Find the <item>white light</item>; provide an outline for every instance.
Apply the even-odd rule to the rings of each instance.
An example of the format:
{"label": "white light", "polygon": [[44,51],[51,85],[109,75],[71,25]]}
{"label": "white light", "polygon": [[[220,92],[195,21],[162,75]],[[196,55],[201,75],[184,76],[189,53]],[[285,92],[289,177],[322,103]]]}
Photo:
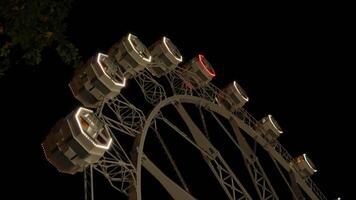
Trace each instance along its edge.
{"label": "white light", "polygon": [[96,147],[107,150],[110,148],[112,142],[112,138],[110,138],[107,144],[108,145],[100,145],[95,143],[95,141],[94,141],[87,135],[82,128],[81,123],[79,121],[79,114],[80,114],[82,110],[84,110],[88,112],[93,113],[93,111],[82,107],[80,107],[76,113],[75,116],[76,121],[79,127],[82,134]]}
{"label": "white light", "polygon": [[244,97],[246,96],[242,94],[238,88],[236,84],[237,84],[235,80],[233,83],[233,84],[238,93],[240,94],[245,101],[249,101],[249,98],[248,97]]}
{"label": "white light", "polygon": [[97,62],[105,76],[109,78],[109,79],[113,81],[113,82],[116,86],[125,87],[126,83],[126,78],[123,79],[122,83],[117,82],[115,81],[111,78],[110,77],[106,72],[101,63],[101,57],[103,57],[107,58],[109,56],[107,55],[102,53],[98,53],[97,60]]}
{"label": "white light", "polygon": [[130,33],[129,32],[128,39],[128,40],[131,46],[138,55],[144,60],[148,62],[151,62],[151,58],[153,57],[149,56],[148,58],[142,56],[142,54],[138,52],[134,45],[133,44],[131,40],[131,38],[132,34]]}
{"label": "white light", "polygon": [[268,117],[270,121],[273,126],[279,133],[283,133],[283,131],[278,128],[274,123],[272,119],[272,116],[270,115],[268,115]]}
{"label": "white light", "polygon": [[42,142],[41,146],[46,158],[49,160],[49,158],[46,153],[45,149],[43,145],[43,144]]}
{"label": "white light", "polygon": [[217,103],[219,103],[219,101],[217,97],[214,98]]}
{"label": "white light", "polygon": [[306,154],[303,154],[303,157],[306,162],[311,169],[315,172],[317,172],[317,170],[312,167],[307,158]]}
{"label": "white light", "polygon": [[167,44],[167,40],[166,42],[167,38],[165,37],[163,37],[163,42],[165,46],[169,52],[171,54],[175,57],[174,58],[180,62],[182,62],[182,56],[178,57],[176,57],[168,46]]}

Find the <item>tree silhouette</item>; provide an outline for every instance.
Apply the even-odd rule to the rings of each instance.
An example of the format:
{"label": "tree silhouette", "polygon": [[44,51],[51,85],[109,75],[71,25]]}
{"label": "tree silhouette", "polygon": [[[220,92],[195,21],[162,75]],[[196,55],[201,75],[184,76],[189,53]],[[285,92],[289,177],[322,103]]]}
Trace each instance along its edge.
{"label": "tree silhouette", "polygon": [[5,71],[11,67],[18,65],[27,65],[34,66],[39,64],[42,59],[42,51],[49,49],[54,49],[66,64],[74,66],[78,66],[80,63],[80,57],[77,49],[64,35],[66,28],[65,20],[71,8],[73,0],[2,0],[0,3],[0,77],[4,75]]}

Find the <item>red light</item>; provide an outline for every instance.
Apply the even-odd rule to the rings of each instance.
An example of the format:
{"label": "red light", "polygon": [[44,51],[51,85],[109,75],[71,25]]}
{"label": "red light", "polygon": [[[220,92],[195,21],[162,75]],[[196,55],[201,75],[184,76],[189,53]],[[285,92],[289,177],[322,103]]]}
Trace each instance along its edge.
{"label": "red light", "polygon": [[203,59],[205,59],[203,55],[201,53],[200,55],[199,53],[198,58],[200,64],[206,72],[208,72],[209,75],[213,77],[217,76],[216,75],[213,69],[208,68],[205,64],[204,65]]}

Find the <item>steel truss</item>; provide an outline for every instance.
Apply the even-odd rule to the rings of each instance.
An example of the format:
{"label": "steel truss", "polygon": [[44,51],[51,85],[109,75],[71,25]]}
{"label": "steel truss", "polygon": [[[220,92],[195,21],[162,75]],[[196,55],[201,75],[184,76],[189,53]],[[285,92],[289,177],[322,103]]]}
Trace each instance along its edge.
{"label": "steel truss", "polygon": [[[181,200],[186,199],[196,199],[189,191],[189,187],[170,152],[169,148],[161,136],[161,132],[157,126],[157,121],[161,121],[170,127],[171,131],[179,135],[199,151],[225,193],[228,199],[252,199],[249,193],[233,171],[209,139],[209,135],[203,113],[201,109],[208,111],[228,137],[238,149],[243,157],[245,166],[249,174],[259,199],[279,199],[277,194],[258,158],[257,154],[247,142],[241,130],[256,141],[270,156],[283,177],[295,199],[304,199],[302,191],[311,199],[326,199],[324,195],[310,178],[302,178],[295,166],[293,158],[283,146],[277,141],[269,141],[258,127],[258,121],[243,108],[230,112],[220,105],[217,99],[223,99],[228,102],[232,102],[231,98],[211,83],[199,88],[193,88],[183,76],[184,69],[178,67],[164,76],[169,81],[169,88],[165,88],[145,70],[134,78],[144,96],[144,99],[153,106],[149,113],[145,113],[140,109],[131,103],[121,94],[115,98],[104,102],[102,107],[96,113],[109,128],[111,134],[114,139],[113,146],[107,154],[96,164],[90,168],[92,174],[93,169],[103,174],[114,188],[128,196],[130,200],[141,200],[142,196],[141,182],[142,184],[141,172],[143,167],[166,189],[173,199]],[[179,183],[175,182],[160,169],[144,152],[144,145],[148,132],[155,134],[179,179]],[[167,118],[161,109],[167,106],[173,106],[190,132],[186,134],[173,122]],[[182,104],[194,104],[200,109],[201,119],[203,123],[204,130],[200,130]],[[118,137],[121,134],[129,135],[134,141],[134,148],[129,150],[123,148]],[[93,181],[88,182],[88,175],[86,169],[85,178],[87,192],[93,191]],[[228,130],[217,115],[227,119],[233,129],[232,133]],[[289,182],[283,174],[282,169],[289,173]],[[171,90],[173,95],[168,97],[166,91]],[[90,197],[94,198],[92,192],[85,197]]]}

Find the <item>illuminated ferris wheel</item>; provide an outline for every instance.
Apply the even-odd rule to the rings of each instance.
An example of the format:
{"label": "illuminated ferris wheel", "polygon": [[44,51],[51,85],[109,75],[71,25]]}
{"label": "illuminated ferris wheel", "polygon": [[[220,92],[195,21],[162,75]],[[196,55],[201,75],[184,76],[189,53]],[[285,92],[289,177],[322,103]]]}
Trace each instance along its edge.
{"label": "illuminated ferris wheel", "polygon": [[[85,199],[94,199],[94,177],[99,174],[103,175],[113,188],[126,195],[129,200],[151,199],[148,192],[145,193],[146,179],[152,179],[172,198],[176,200],[198,199],[204,196],[194,190],[195,177],[187,173],[195,166],[187,166],[191,163],[203,165],[198,167],[206,170],[203,175],[211,177],[224,194],[218,199],[281,199],[277,188],[283,184],[292,199],[327,199],[310,178],[317,171],[311,160],[304,154],[293,158],[277,139],[284,133],[276,120],[270,114],[258,121],[242,107],[250,100],[241,86],[235,80],[221,90],[209,82],[216,76],[212,66],[203,55],[198,55],[189,61],[183,63],[183,58],[176,46],[166,36],[159,40],[148,48],[133,34],[128,34],[110,48],[107,54],[98,53],[77,70],[69,86],[75,98],[79,100],[83,106],[78,108],[56,123],[42,144],[46,157],[60,172],[72,174],[83,172],[85,184]],[[231,166],[237,162],[242,163],[247,178],[241,179],[242,171]],[[279,176],[281,181],[278,186],[271,180],[270,171]],[[268,158],[274,167],[265,168],[264,161]],[[225,151],[237,151],[229,154],[233,159],[227,159]],[[204,186],[205,182],[200,176],[198,182]],[[222,137],[225,142],[215,142]],[[193,174],[200,174],[198,169]],[[205,189],[204,193],[212,192]]]}

